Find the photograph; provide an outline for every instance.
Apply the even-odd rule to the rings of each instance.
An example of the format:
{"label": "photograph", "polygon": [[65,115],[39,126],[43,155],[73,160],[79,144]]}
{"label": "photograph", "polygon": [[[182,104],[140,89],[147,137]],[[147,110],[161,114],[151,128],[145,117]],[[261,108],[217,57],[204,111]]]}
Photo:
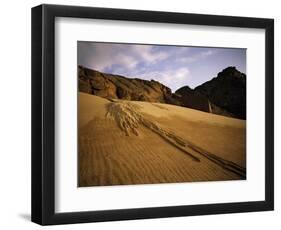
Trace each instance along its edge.
{"label": "photograph", "polygon": [[[31,125],[31,163],[31,180],[31,221],[40,225],[59,225],[148,219],[186,217],[199,219],[204,215],[211,215],[213,219],[219,214],[240,213],[242,228],[246,228],[244,218],[248,220],[248,226],[252,226],[253,220],[249,220],[249,212],[275,211],[274,182],[274,143],[275,138],[274,81],[274,25],[276,20],[263,12],[237,15],[234,10],[216,14],[203,14],[195,10],[162,11],[157,3],[153,9],[151,0],[149,5],[143,9],[123,5],[118,8],[108,7],[44,4],[33,6],[31,10],[31,104],[29,113]],[[268,227],[268,220],[258,223]],[[227,226],[231,221],[224,221]],[[254,220],[258,216],[253,213]]]}
{"label": "photograph", "polygon": [[240,48],[196,47],[166,45],[107,43],[99,42],[77,41],[78,63],[78,187],[96,186],[191,182],[241,180],[246,180],[246,49]]}

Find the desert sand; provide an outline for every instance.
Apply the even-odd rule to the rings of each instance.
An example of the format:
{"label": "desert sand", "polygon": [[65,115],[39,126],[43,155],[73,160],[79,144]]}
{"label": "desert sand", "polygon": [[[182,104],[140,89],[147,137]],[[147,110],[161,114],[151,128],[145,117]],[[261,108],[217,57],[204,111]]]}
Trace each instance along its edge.
{"label": "desert sand", "polygon": [[78,166],[79,186],[94,186],[165,183],[210,181],[233,180],[239,180],[246,179],[246,121],[199,111],[178,106],[159,103],[142,102],[138,101],[113,100],[79,92],[78,129]]}

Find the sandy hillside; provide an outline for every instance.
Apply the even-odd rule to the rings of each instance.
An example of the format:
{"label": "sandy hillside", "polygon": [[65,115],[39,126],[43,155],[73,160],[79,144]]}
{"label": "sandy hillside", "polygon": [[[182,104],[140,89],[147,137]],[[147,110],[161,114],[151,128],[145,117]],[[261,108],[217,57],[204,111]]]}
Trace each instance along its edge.
{"label": "sandy hillside", "polygon": [[157,103],[141,102],[118,100],[109,100],[89,94],[79,93],[79,186],[136,184],[205,181],[246,179],[246,121],[212,114],[177,106]]}

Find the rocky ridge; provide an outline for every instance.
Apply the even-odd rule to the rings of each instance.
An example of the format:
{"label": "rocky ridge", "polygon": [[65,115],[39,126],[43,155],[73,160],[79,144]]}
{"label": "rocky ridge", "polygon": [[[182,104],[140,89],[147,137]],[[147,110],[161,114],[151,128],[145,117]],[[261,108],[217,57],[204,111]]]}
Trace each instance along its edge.
{"label": "rocky ridge", "polygon": [[110,99],[116,99],[153,102],[164,103],[182,106],[203,111],[226,116],[235,117],[242,119],[246,119],[246,75],[240,72],[234,67],[228,67],[218,74],[218,76],[207,82],[193,89],[187,86],[181,88],[172,93],[171,89],[157,81],[151,79],[150,81],[136,78],[127,78],[123,76],[104,73],[81,66],[78,66],[78,71],[79,91]]}

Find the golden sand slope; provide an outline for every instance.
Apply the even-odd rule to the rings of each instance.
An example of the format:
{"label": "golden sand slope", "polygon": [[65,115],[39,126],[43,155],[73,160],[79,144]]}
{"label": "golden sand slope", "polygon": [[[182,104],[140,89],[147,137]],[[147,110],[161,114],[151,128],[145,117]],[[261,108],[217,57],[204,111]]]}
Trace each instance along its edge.
{"label": "golden sand slope", "polygon": [[155,103],[124,101],[116,100],[112,101],[88,94],[79,93],[79,186],[108,185],[156,183],[230,180],[246,178],[246,139],[245,121],[211,114],[177,106]]}

